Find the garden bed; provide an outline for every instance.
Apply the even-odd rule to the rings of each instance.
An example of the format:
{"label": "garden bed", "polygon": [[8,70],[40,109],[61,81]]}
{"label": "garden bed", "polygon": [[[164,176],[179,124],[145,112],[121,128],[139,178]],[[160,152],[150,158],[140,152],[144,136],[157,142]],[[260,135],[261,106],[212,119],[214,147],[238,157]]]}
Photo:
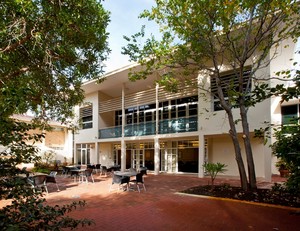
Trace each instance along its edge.
{"label": "garden bed", "polygon": [[259,188],[255,190],[251,191],[244,191],[241,187],[231,186],[227,184],[219,185],[211,186],[211,185],[192,187],[181,192],[183,193],[201,195],[216,197],[227,198],[239,200],[249,201],[253,202],[264,203],[279,205],[300,208],[300,195],[292,194],[284,190],[280,190],[279,185],[276,190],[276,185],[271,189],[263,189]]}

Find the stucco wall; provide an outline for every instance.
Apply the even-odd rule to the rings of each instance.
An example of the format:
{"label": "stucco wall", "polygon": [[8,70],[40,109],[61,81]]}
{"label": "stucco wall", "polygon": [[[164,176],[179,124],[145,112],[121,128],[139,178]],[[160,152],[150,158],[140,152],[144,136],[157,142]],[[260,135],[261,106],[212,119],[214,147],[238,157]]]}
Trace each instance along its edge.
{"label": "stucco wall", "polygon": [[[217,136],[208,138],[208,161],[215,163],[219,162],[227,165],[227,171],[222,175],[234,176],[238,176],[239,174],[235,158],[235,154],[233,145],[231,139],[227,134],[222,136]],[[264,168],[265,160],[264,162],[265,149],[264,145],[261,139],[251,139],[253,151],[253,155],[255,164],[255,168],[257,177],[265,177]],[[244,163],[246,163],[245,151],[242,144],[242,154]],[[240,143],[244,142],[240,138]],[[245,166],[246,170],[247,172],[247,166]]]}
{"label": "stucco wall", "polygon": [[100,143],[99,146],[99,162],[102,166],[106,166],[108,167],[113,165],[113,154],[112,145],[108,143]]}

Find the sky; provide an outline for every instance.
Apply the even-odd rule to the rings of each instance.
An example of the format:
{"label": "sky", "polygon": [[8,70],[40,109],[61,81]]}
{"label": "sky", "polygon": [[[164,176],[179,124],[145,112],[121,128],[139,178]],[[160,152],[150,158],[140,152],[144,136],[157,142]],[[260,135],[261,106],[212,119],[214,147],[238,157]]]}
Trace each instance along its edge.
{"label": "sky", "polygon": [[130,64],[129,57],[121,54],[122,47],[127,45],[127,41],[123,37],[124,35],[129,37],[134,34],[140,31],[142,25],[146,25],[146,36],[152,34],[158,34],[158,26],[154,22],[150,22],[145,19],[139,19],[138,17],[141,12],[145,9],[151,9],[155,2],[154,0],[106,0],[102,3],[105,9],[111,12],[110,17],[110,22],[106,30],[110,33],[108,42],[111,50],[112,50],[105,64],[106,65],[105,72],[108,72],[113,70]]}

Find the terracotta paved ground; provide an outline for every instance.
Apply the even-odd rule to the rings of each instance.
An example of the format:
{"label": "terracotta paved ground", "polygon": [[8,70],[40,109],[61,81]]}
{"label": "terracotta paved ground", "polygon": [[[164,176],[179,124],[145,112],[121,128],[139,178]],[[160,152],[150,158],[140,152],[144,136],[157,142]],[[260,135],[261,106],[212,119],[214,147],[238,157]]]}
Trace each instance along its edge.
{"label": "terracotta paved ground", "polygon": [[[61,191],[57,193],[54,185],[49,186],[49,193],[46,197],[49,204],[65,204],[75,200],[86,200],[87,204],[84,208],[80,208],[70,214],[72,217],[81,218],[89,218],[95,220],[95,225],[88,227],[81,228],[78,230],[133,231],[145,231],[149,230],[154,231],[190,231],[209,230],[207,231],[261,230],[265,231],[269,230],[292,231],[300,230],[300,220],[299,211],[292,210],[284,208],[256,205],[225,200],[218,200],[175,194],[184,189],[201,184],[207,184],[209,179],[201,179],[194,176],[186,175],[156,175],[148,174],[145,178],[146,192],[128,191],[120,191],[116,190],[109,193],[109,187],[111,183],[111,177],[105,177],[95,176],[95,183],[75,183],[68,177],[58,176],[59,186]],[[216,179],[217,183],[224,182],[239,185],[238,179]],[[271,184],[263,183],[259,183],[260,187],[269,187]],[[283,180],[277,177],[275,180]]]}

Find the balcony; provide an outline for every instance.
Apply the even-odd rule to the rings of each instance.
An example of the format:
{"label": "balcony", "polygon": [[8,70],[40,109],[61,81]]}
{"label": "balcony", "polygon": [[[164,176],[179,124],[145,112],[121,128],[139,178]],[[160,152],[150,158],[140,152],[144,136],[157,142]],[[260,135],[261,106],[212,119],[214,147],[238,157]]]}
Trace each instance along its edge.
{"label": "balcony", "polygon": [[194,117],[185,118],[181,118],[165,120],[159,121],[159,134],[181,133],[186,132],[193,132],[198,130],[198,121],[197,116],[192,116]]}
{"label": "balcony", "polygon": [[[193,132],[198,130],[198,121],[197,116],[186,118],[182,118],[163,120],[159,121],[159,125],[158,134],[182,133],[185,132]],[[147,123],[132,124],[126,125],[124,129],[124,136],[127,137],[139,136],[154,135],[156,134],[155,127],[155,122],[145,122]],[[112,127],[99,130],[99,139],[113,138],[117,138],[122,136],[122,129],[121,125],[116,127]]]}

